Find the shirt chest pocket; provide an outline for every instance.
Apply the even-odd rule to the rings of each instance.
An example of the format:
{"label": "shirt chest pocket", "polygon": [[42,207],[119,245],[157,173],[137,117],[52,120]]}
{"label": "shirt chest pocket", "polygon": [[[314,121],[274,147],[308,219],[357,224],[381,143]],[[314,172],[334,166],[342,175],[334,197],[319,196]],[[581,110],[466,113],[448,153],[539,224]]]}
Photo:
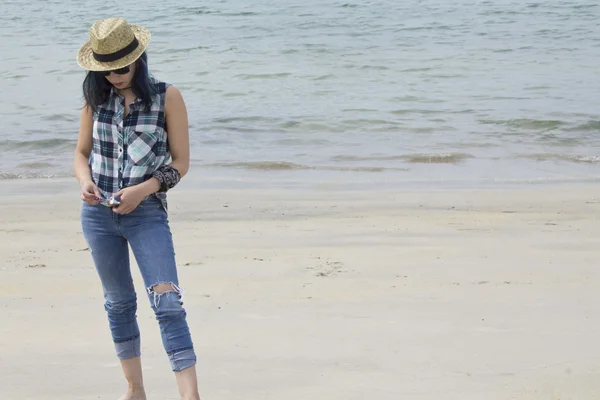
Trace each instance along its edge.
{"label": "shirt chest pocket", "polygon": [[129,162],[136,166],[151,166],[155,164],[161,150],[161,144],[164,140],[164,132],[161,128],[155,127],[153,129],[133,130],[130,133],[127,148],[127,155]]}

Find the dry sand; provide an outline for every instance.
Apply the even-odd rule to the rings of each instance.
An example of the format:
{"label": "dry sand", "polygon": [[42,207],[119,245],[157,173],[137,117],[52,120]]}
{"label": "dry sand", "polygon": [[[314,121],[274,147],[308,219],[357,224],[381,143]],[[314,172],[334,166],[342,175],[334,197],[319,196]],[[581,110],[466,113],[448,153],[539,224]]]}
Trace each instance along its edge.
{"label": "dry sand", "polygon": [[[185,303],[199,359],[198,370],[202,399],[352,400],[419,399],[493,400],[498,399],[600,399],[600,344],[599,191],[593,187],[543,188],[534,186],[518,190],[374,192],[207,190],[174,190],[170,196],[170,216]],[[71,181],[4,181],[0,207],[0,338],[0,400],[117,399],[125,386],[110,338],[100,286],[80,229],[78,190]],[[138,296],[146,385],[150,399],[177,399],[177,390],[136,265],[132,265]]]}

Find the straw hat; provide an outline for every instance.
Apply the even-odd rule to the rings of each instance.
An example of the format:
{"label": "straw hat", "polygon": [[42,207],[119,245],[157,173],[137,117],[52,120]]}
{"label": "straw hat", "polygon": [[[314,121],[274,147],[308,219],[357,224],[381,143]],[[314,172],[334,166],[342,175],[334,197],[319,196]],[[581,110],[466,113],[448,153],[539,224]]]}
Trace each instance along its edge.
{"label": "straw hat", "polygon": [[136,61],[144,52],[150,40],[150,33],[147,29],[137,25],[129,24],[122,18],[110,18],[98,21],[90,28],[90,39],[78,50],[77,62],[79,66],[87,70],[94,71],[107,71],[122,68]]}

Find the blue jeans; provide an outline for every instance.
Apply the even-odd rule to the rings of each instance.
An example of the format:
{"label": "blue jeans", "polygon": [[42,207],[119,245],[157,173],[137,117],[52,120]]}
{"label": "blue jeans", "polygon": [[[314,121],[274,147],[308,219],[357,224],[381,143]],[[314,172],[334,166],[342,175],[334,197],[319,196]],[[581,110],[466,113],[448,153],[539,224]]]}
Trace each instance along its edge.
{"label": "blue jeans", "polygon": [[[116,214],[108,207],[101,205],[93,206],[83,203],[81,217],[83,233],[90,250],[103,287],[106,311],[117,355],[121,360],[140,356],[140,333],[136,317],[137,299],[130,270],[129,251],[130,246],[137,262],[146,288],[146,292],[159,324],[163,345],[169,358],[173,371],[179,371],[196,364],[196,358],[182,300],[182,292],[179,287],[173,243],[166,212],[158,199],[152,196],[145,200],[131,213],[123,215]],[[173,289],[162,293],[154,292],[153,286],[163,283],[171,284]]]}

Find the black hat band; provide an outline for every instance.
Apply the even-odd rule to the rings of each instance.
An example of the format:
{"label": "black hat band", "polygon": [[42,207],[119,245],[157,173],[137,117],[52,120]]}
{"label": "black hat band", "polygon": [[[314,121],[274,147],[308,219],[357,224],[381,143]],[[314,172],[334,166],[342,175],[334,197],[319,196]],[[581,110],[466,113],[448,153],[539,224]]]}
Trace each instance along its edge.
{"label": "black hat band", "polygon": [[113,53],[105,54],[100,54],[93,51],[93,56],[96,61],[101,62],[112,62],[120,59],[128,55],[134,51],[139,45],[138,39],[134,37],[133,41],[125,47]]}

